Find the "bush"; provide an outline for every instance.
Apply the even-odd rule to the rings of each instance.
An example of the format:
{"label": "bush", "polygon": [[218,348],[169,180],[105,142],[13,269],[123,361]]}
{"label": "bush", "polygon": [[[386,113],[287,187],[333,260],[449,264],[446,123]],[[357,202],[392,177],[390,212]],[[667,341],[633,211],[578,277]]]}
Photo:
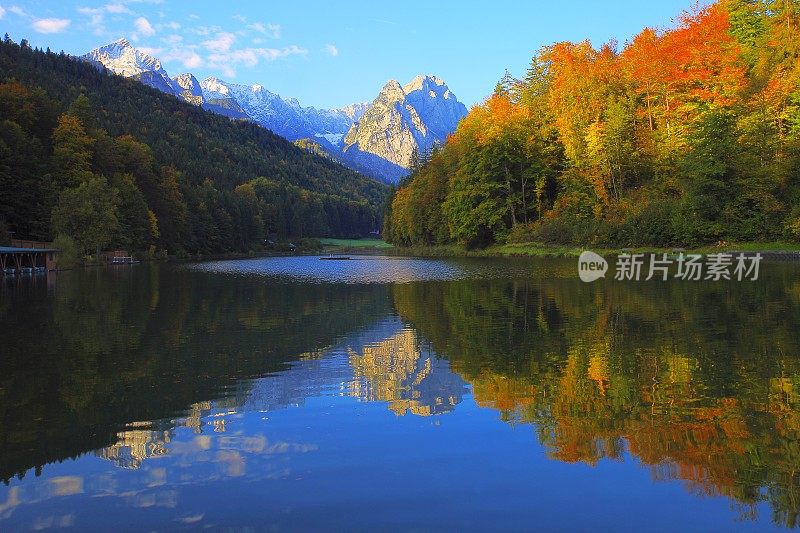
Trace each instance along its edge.
{"label": "bush", "polygon": [[631,214],[618,228],[613,240],[620,246],[668,246],[674,244],[676,240],[673,225],[673,218],[676,206],[674,202],[664,201],[649,204],[637,213]]}
{"label": "bush", "polygon": [[574,235],[574,231],[573,227],[561,219],[557,218],[547,219],[540,222],[538,228],[536,237],[538,241],[548,244],[572,244]]}
{"label": "bush", "polygon": [[301,238],[297,244],[299,248],[305,251],[317,251],[323,249],[322,243],[318,239],[312,238]]}
{"label": "bush", "polygon": [[536,223],[528,223],[526,224],[522,223],[513,226],[510,230],[506,240],[507,243],[527,243],[534,242],[538,239],[537,227]]}
{"label": "bush", "polygon": [[687,207],[681,206],[673,212],[672,219],[672,223],[674,238],[674,244],[683,247],[695,247],[712,242],[719,241],[721,234],[721,230],[717,224],[702,220]]}
{"label": "bush", "polygon": [[70,269],[80,264],[82,260],[81,254],[75,242],[71,237],[64,235],[59,235],[53,242],[53,248],[59,250],[57,257],[57,265],[58,269]]}
{"label": "bush", "polygon": [[572,222],[573,234],[573,244],[581,246],[595,246],[599,245],[606,246],[613,244],[613,236],[618,230],[618,226],[609,221],[591,218],[593,219],[579,219]]}
{"label": "bush", "polygon": [[785,224],[785,228],[788,235],[791,239],[796,241],[800,241],[800,217],[790,217]]}

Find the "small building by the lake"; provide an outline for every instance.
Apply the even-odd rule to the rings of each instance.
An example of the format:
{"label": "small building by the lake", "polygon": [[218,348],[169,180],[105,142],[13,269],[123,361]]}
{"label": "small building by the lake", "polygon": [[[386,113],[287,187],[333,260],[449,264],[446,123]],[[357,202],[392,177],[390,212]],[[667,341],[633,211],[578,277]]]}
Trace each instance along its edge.
{"label": "small building by the lake", "polygon": [[57,258],[58,250],[52,247],[52,243],[37,241],[33,241],[11,240],[11,246],[0,246],[0,269],[4,272],[20,272],[24,269],[36,269],[50,271],[57,269]]}

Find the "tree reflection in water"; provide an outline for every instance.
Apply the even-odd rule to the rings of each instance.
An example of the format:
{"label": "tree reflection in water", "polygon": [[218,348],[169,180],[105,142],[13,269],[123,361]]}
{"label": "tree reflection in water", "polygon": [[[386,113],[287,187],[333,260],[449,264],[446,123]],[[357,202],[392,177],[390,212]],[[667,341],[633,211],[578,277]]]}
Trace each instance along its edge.
{"label": "tree reflection in water", "polygon": [[[248,453],[312,452],[316,445],[227,433],[226,422],[243,411],[268,413],[324,396],[352,397],[365,402],[380,402],[397,415],[446,416],[470,397],[480,406],[496,410],[502,422],[530,427],[553,460],[595,465],[604,459],[623,460],[633,456],[647,466],[656,480],[682,480],[693,494],[726,496],[736,503],[743,518],[755,518],[755,504],[768,501],[776,523],[797,527],[800,504],[800,357],[795,336],[800,327],[800,280],[791,265],[770,264],[758,283],[581,283],[573,273],[573,265],[557,262],[526,277],[378,284],[312,284],[267,282],[256,276],[221,275],[158,267],[62,274],[55,286],[3,287],[0,302],[0,344],[5,348],[0,363],[0,473],[4,479],[91,451],[123,468],[139,468],[143,461],[170,453],[208,459],[229,475],[245,475]],[[76,483],[65,478],[51,490],[69,491]],[[174,440],[178,431],[190,431],[195,437]]]}

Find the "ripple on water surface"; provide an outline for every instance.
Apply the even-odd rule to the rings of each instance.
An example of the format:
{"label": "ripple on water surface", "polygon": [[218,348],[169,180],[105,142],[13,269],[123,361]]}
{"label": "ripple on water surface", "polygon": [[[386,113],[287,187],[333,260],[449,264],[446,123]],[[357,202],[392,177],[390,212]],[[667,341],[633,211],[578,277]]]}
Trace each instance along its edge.
{"label": "ripple on water surface", "polygon": [[442,281],[464,279],[485,279],[516,276],[528,276],[532,274],[531,262],[507,261],[502,263],[483,259],[448,259],[371,256],[352,257],[348,260],[321,260],[326,256],[292,256],[218,261],[196,264],[189,268],[200,271],[239,275],[261,275],[285,282],[326,283],[402,283],[418,281]]}

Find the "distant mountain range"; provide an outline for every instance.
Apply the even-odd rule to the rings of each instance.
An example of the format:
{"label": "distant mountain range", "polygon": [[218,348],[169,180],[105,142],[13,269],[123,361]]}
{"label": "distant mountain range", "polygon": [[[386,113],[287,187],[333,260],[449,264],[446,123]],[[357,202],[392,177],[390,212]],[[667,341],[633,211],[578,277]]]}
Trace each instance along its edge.
{"label": "distant mountain range", "polygon": [[128,77],[216,113],[235,119],[251,120],[308,150],[325,154],[355,170],[386,182],[396,182],[407,173],[415,154],[423,155],[454,131],[468,111],[442,80],[434,76],[418,76],[404,86],[392,79],[386,84],[372,103],[354,103],[339,109],[319,109],[301,106],[295,98],[284,98],[259,85],[244,85],[229,83],[213,76],[199,82],[190,72],[170,77],[159,60],[135,48],[124,38],[86,53],[82,59],[122,76]]}

